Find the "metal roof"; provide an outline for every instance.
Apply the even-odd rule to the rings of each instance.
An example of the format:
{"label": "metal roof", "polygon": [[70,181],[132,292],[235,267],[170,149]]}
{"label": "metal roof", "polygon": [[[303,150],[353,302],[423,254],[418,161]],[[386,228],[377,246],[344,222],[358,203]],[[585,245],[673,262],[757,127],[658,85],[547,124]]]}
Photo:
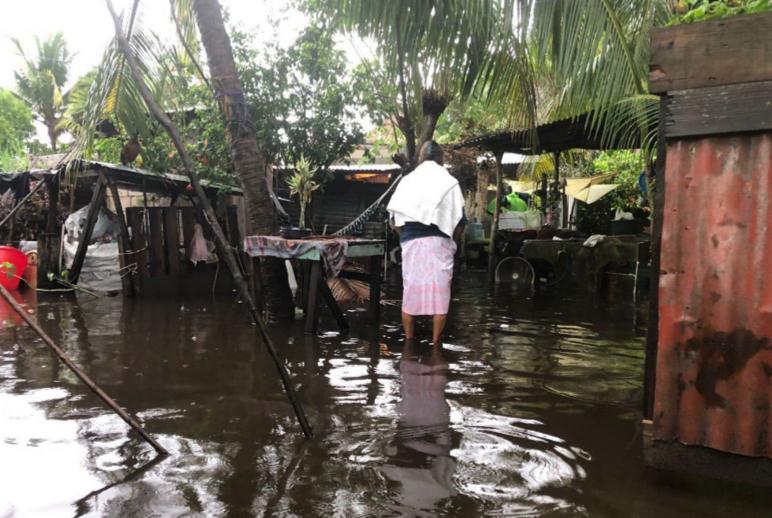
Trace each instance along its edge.
{"label": "metal roof", "polygon": [[537,126],[534,131],[528,130],[503,130],[465,140],[454,146],[455,149],[467,147],[475,147],[495,152],[509,152],[524,155],[535,155],[551,152],[556,152],[574,149],[616,149],[626,147],[620,145],[612,139],[603,139],[601,129],[591,124],[591,113],[585,113],[575,117],[568,118]]}

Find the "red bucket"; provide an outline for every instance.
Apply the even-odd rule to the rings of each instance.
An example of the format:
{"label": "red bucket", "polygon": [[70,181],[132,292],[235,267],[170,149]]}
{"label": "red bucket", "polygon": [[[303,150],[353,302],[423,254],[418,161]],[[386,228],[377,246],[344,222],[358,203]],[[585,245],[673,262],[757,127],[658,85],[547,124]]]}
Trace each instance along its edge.
{"label": "red bucket", "polygon": [[14,247],[4,246],[0,246],[0,285],[10,290],[16,290],[26,267],[28,262],[27,257],[24,253]]}

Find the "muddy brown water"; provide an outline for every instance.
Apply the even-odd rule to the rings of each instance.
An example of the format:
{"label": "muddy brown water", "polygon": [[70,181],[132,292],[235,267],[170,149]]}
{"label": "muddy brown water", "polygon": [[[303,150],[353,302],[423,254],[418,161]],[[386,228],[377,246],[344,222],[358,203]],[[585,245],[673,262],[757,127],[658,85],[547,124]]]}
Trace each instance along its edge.
{"label": "muddy brown water", "polygon": [[503,292],[487,298],[481,276],[468,274],[457,285],[445,347],[439,351],[422,342],[406,349],[400,337],[397,308],[386,308],[377,338],[360,312],[350,312],[354,328],[347,334],[335,333],[332,321],[323,319],[319,337],[304,336],[300,323],[271,326],[317,436],[312,442],[303,440],[268,356],[260,346],[241,306],[230,299],[139,300],[39,297],[35,307],[38,320],[71,357],[173,453],[155,464],[153,451],[65,369],[28,328],[16,325],[4,306],[5,328],[0,333],[0,517],[57,516],[610,516],[769,516],[772,502],[763,491],[682,477],[664,477],[645,470],[641,456],[640,404],[645,327],[643,307],[608,307],[588,300],[540,296],[533,300]]}

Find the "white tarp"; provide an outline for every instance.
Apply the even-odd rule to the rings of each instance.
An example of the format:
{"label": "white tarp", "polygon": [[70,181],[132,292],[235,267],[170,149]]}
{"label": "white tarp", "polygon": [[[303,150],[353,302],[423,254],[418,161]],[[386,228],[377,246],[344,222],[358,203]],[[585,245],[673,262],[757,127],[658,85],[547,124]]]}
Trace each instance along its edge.
{"label": "white tarp", "polygon": [[[120,270],[119,249],[117,240],[120,233],[119,225],[105,210],[101,209],[93,231],[91,243],[88,247],[82,270],[77,285],[99,292],[116,292],[122,289]],[[65,221],[65,234],[63,246],[65,267],[70,269],[78,247],[79,237],[84,225],[89,206],[86,206],[71,214]]]}

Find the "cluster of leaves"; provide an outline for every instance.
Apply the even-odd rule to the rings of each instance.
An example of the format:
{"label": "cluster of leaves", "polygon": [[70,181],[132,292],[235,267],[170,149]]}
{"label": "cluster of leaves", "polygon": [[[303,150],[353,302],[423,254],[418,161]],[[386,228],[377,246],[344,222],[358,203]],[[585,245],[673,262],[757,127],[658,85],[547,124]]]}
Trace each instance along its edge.
{"label": "cluster of leaves", "polygon": [[63,87],[67,80],[69,65],[73,56],[69,51],[62,33],[57,33],[43,41],[36,37],[36,54],[34,58],[27,56],[20,41],[16,39],[12,40],[24,62],[24,67],[15,72],[17,93],[32,110],[40,121],[46,126],[48,131],[51,147],[56,151],[58,138],[63,132],[62,122],[66,102]]}
{"label": "cluster of leaves", "polygon": [[364,136],[359,120],[362,116],[360,109],[361,101],[354,75],[347,70],[347,61],[344,53],[336,48],[332,31],[322,26],[311,26],[304,31],[293,45],[285,49],[276,44],[270,44],[262,50],[257,49],[249,35],[239,31],[232,31],[233,47],[252,120],[262,149],[272,163],[293,164],[304,158],[316,174],[324,175],[332,163],[349,155]]}
{"label": "cluster of leaves", "polygon": [[750,14],[772,10],[772,0],[679,0],[676,5],[675,10],[677,14],[668,24],[673,25],[719,19],[742,14]]}
{"label": "cluster of leaves", "polygon": [[23,152],[25,141],[32,136],[34,129],[32,122],[32,113],[29,107],[17,98],[9,91],[4,89],[0,89],[0,153],[17,155]]}
{"label": "cluster of leaves", "polygon": [[644,170],[644,154],[636,150],[617,150],[598,152],[585,151],[572,153],[566,156],[566,162],[560,165],[569,177],[587,177],[606,174],[615,174],[611,182],[619,184],[619,187],[591,205],[580,204],[576,216],[576,225],[580,231],[590,234],[600,233],[605,234],[610,231],[610,222],[616,209],[627,211],[640,212],[640,206],[645,205],[639,185],[639,176]]}
{"label": "cluster of leaves", "polygon": [[305,212],[313,194],[321,185],[315,178],[315,172],[312,168],[310,163],[302,155],[299,160],[294,165],[294,170],[287,180],[287,185],[289,188],[290,194],[298,197],[300,207],[299,224],[300,228],[306,226]]}
{"label": "cluster of leaves", "polygon": [[[12,242],[17,242],[21,240],[34,240],[45,228],[49,205],[48,200],[49,196],[47,188],[43,188],[37,191],[13,216],[13,223],[6,223],[4,230],[8,230],[9,234],[2,236]],[[16,205],[18,201],[13,195],[13,191],[9,190],[0,197],[0,219],[4,218]],[[66,204],[58,203],[57,224],[61,226],[66,218]]]}

